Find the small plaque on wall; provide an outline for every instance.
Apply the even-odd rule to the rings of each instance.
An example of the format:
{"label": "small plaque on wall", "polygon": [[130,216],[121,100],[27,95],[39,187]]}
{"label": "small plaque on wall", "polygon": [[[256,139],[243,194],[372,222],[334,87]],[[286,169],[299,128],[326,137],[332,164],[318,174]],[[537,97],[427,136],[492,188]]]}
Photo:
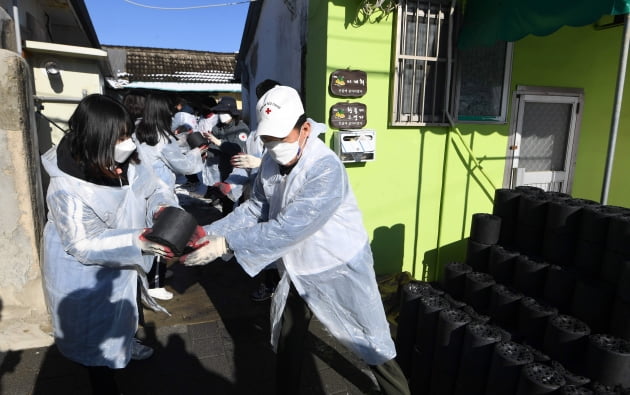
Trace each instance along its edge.
{"label": "small plaque on wall", "polygon": [[367,109],[365,104],[361,103],[340,102],[330,107],[330,123],[333,128],[342,129],[359,129],[365,126],[367,121]]}
{"label": "small plaque on wall", "polygon": [[332,95],[342,97],[362,97],[367,91],[367,76],[366,72],[358,70],[336,70],[330,74],[329,90]]}

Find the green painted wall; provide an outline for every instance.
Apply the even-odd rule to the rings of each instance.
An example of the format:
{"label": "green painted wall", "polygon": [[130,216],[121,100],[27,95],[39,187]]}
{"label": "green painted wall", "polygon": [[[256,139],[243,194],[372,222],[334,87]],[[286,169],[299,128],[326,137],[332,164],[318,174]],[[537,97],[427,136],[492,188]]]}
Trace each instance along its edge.
{"label": "green painted wall", "polygon": [[[601,194],[611,124],[622,32],[622,26],[597,31],[590,25],[583,27],[563,27],[552,35],[543,37],[529,36],[515,43],[512,85],[536,85],[584,88],[585,100],[576,161],[577,159],[572,195],[599,201]],[[608,204],[630,207],[630,192],[626,174],[630,161],[630,137],[628,104],[623,105]],[[624,94],[626,104],[630,99],[630,90],[627,82]]]}
{"label": "green painted wall", "polygon": [[[492,211],[493,187],[502,188],[509,125],[484,125],[462,124],[456,126],[462,132],[464,142],[470,146],[491,181],[486,179],[470,160],[461,140],[444,128],[394,128],[389,126],[393,42],[395,33],[395,14],[379,22],[353,23],[357,14],[357,0],[333,1],[327,2],[310,2],[305,82],[307,112],[316,120],[328,123],[328,109],[335,103],[346,99],[329,96],[327,79],[335,69],[359,69],[367,72],[368,88],[365,96],[351,100],[367,104],[367,128],[376,130],[376,161],[346,166],[355,193],[363,213],[365,225],[371,237],[377,273],[390,273],[406,270],[419,279],[435,279],[442,265],[452,260],[463,260],[472,214]],[[599,192],[595,183],[600,183],[606,146],[614,88],[607,87],[616,67],[618,51],[610,50],[606,59],[595,60],[585,54],[573,54],[568,48],[556,49],[552,47],[577,39],[578,32],[567,38],[562,31],[548,43],[538,38],[525,38],[515,47],[513,88],[517,84],[585,87],[587,108],[592,103],[592,108],[585,109],[574,190],[574,195],[598,200]],[[616,191],[611,194],[610,203],[621,204],[626,194]],[[592,73],[587,86],[580,85],[574,76]],[[614,188],[624,183],[623,179],[617,170],[613,178]],[[603,51],[599,40],[582,44]],[[561,66],[573,68],[570,74],[566,70],[548,71]],[[611,41],[617,36],[611,31],[602,33]],[[330,143],[334,130],[330,129],[325,138]],[[595,89],[604,99],[593,98]],[[623,166],[620,161],[615,164],[617,169]],[[613,41],[610,48],[619,47]],[[554,60],[542,60],[553,56]]]}

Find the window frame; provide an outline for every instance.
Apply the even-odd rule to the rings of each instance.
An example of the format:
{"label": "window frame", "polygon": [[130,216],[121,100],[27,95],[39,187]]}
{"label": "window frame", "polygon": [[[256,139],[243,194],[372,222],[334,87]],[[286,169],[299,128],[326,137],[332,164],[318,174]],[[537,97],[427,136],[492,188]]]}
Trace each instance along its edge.
{"label": "window frame", "polygon": [[501,106],[499,114],[495,115],[481,115],[467,116],[464,118],[459,114],[461,94],[462,72],[462,64],[459,60],[462,52],[458,52],[455,62],[457,68],[455,85],[456,89],[454,93],[454,101],[452,105],[458,123],[483,124],[506,124],[507,120],[510,96],[510,87],[512,70],[513,42],[506,42],[506,49],[502,83]]}
{"label": "window frame", "polygon": [[[389,124],[394,127],[415,126],[449,126],[449,114],[456,123],[487,124],[507,124],[510,96],[510,88],[512,69],[513,43],[507,42],[503,71],[500,108],[498,114],[482,114],[463,117],[459,115],[462,76],[461,53],[455,49],[455,37],[453,33],[461,19],[459,8],[454,1],[402,0],[398,2],[396,14],[396,33],[393,60],[392,99]],[[438,30],[435,34],[436,43],[429,43],[430,29],[425,30],[425,55],[429,47],[434,46],[436,56],[405,55],[405,48],[400,48],[406,39],[403,35],[410,15],[418,18],[418,14],[426,15],[436,5],[443,7],[444,21],[438,24]],[[423,81],[420,87],[424,91],[415,98],[411,94],[412,106],[423,108],[422,112],[403,113],[405,91],[401,85],[406,81],[402,65],[409,60],[415,62],[423,62],[424,70],[421,77]],[[427,66],[435,66],[439,73],[444,73],[443,77],[435,77],[442,83],[426,84],[431,72]],[[432,112],[425,109],[425,102],[428,90],[433,95]],[[446,22],[448,31],[446,41],[442,38],[439,30]],[[443,113],[435,112],[436,103],[442,97],[445,102],[439,107],[443,108]],[[448,46],[445,58],[440,56],[440,46]],[[415,40],[419,38],[417,26],[421,24],[416,24]],[[420,100],[421,104],[413,104],[413,100]],[[412,82],[411,90],[417,88]],[[430,19],[425,26],[432,25]],[[415,74],[410,80],[415,80]]]}
{"label": "window frame", "polygon": [[[451,104],[451,86],[453,78],[453,31],[456,21],[455,2],[419,0],[415,1],[400,1],[397,7],[396,32],[394,62],[393,95],[390,126],[445,126],[449,125],[446,112],[450,112]],[[423,112],[402,114],[403,96],[404,92],[401,87],[403,80],[403,72],[400,67],[402,60],[418,61],[434,65],[442,63],[445,68],[444,85],[434,83],[433,88],[434,99],[441,97],[445,100],[442,105],[444,109],[444,114]],[[444,6],[444,22],[438,24],[438,32],[434,35],[438,41],[435,45],[435,56],[413,55],[404,54],[404,49],[401,50],[403,26],[407,21],[409,15],[417,16],[419,12],[430,15],[431,5],[437,4]],[[424,92],[423,96],[418,98],[422,103],[421,107],[425,109],[425,104],[428,73],[423,73],[422,77],[424,81],[422,88]],[[440,28],[447,22],[448,34],[446,44],[440,40]],[[440,57],[440,49],[441,45],[447,45],[446,58]],[[437,117],[441,118],[439,122],[425,120],[432,117]],[[428,41],[429,29],[427,29],[426,48],[432,46]],[[435,87],[443,90],[440,95]],[[409,3],[416,7],[408,7]],[[435,102],[433,102],[432,108],[435,108]],[[418,38],[417,31],[414,38]]]}

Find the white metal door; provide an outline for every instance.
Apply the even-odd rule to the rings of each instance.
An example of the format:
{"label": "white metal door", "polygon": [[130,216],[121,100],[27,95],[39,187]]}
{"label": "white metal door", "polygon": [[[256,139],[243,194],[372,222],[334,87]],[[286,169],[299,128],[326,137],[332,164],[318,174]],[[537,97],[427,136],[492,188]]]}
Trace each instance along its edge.
{"label": "white metal door", "polygon": [[516,118],[509,148],[511,155],[510,187],[522,185],[536,186],[548,191],[556,191],[570,193],[575,156],[575,149],[577,137],[579,105],[581,101],[581,96],[524,94],[518,96],[516,106]]}

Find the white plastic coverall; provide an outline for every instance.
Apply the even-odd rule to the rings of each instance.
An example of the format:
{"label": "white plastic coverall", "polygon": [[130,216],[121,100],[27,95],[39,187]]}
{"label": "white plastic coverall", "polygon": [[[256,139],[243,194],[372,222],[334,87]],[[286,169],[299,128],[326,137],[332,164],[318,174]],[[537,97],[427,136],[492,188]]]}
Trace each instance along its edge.
{"label": "white plastic coverall", "polygon": [[211,114],[210,116],[206,117],[201,117],[198,122],[198,131],[201,132],[211,132],[213,128],[217,125],[218,121],[218,115],[216,114]]}
{"label": "white plastic coverall", "polygon": [[101,186],[68,175],[57,167],[56,146],[42,155],[42,164],[50,176],[50,183],[47,192],[48,220],[44,228],[42,266],[44,290],[53,325],[55,341],[61,353],[70,359],[84,365],[123,368],[128,364],[131,354],[131,346],[138,322],[138,312],[136,298],[137,281],[139,273],[143,285],[141,289],[143,302],[155,310],[167,312],[148,295],[146,273],[152,266],[154,256],[144,254],[134,242],[141,228],[151,227],[153,213],[162,205],[178,207],[178,203],[171,189],[155,176],[149,166],[129,164],[127,173],[130,184],[120,187]]}
{"label": "white plastic coverall", "polygon": [[170,142],[163,138],[154,146],[139,142],[134,133],[133,138],[137,146],[137,150],[141,160],[145,164],[151,165],[156,175],[161,179],[174,191],[177,174],[187,175],[198,173],[203,169],[204,165],[199,148],[192,149],[183,154],[182,149],[173,137]]}
{"label": "white plastic coverall", "polygon": [[[245,186],[253,182],[258,172],[258,168],[247,169],[234,167],[230,175],[225,180],[224,182],[230,184],[231,189],[227,196],[230,199],[235,202],[242,196],[245,190]],[[256,130],[250,132],[245,143],[246,149],[246,153],[254,156],[260,158],[263,156],[264,148],[262,141],[257,135]]]}
{"label": "white plastic coverall", "polygon": [[284,176],[279,173],[279,167],[268,154],[264,156],[254,187],[252,197],[224,218],[206,227],[207,233],[224,236],[234,252],[238,262],[251,277],[276,260],[282,277],[274,295],[271,312],[272,330],[272,345],[276,346],[282,316],[291,280],[300,295],[331,334],[370,365],[379,365],[394,358],[396,354],[375,277],[372,254],[360,212],[348,181],[344,166],[337,157],[317,136],[325,125],[310,122],[313,127],[302,156],[290,173]]}
{"label": "white plastic coverall", "polygon": [[184,124],[188,124],[192,128],[193,132],[198,131],[198,124],[197,117],[193,114],[183,111],[175,113],[172,119],[171,127],[171,131],[175,131],[180,125]]}

